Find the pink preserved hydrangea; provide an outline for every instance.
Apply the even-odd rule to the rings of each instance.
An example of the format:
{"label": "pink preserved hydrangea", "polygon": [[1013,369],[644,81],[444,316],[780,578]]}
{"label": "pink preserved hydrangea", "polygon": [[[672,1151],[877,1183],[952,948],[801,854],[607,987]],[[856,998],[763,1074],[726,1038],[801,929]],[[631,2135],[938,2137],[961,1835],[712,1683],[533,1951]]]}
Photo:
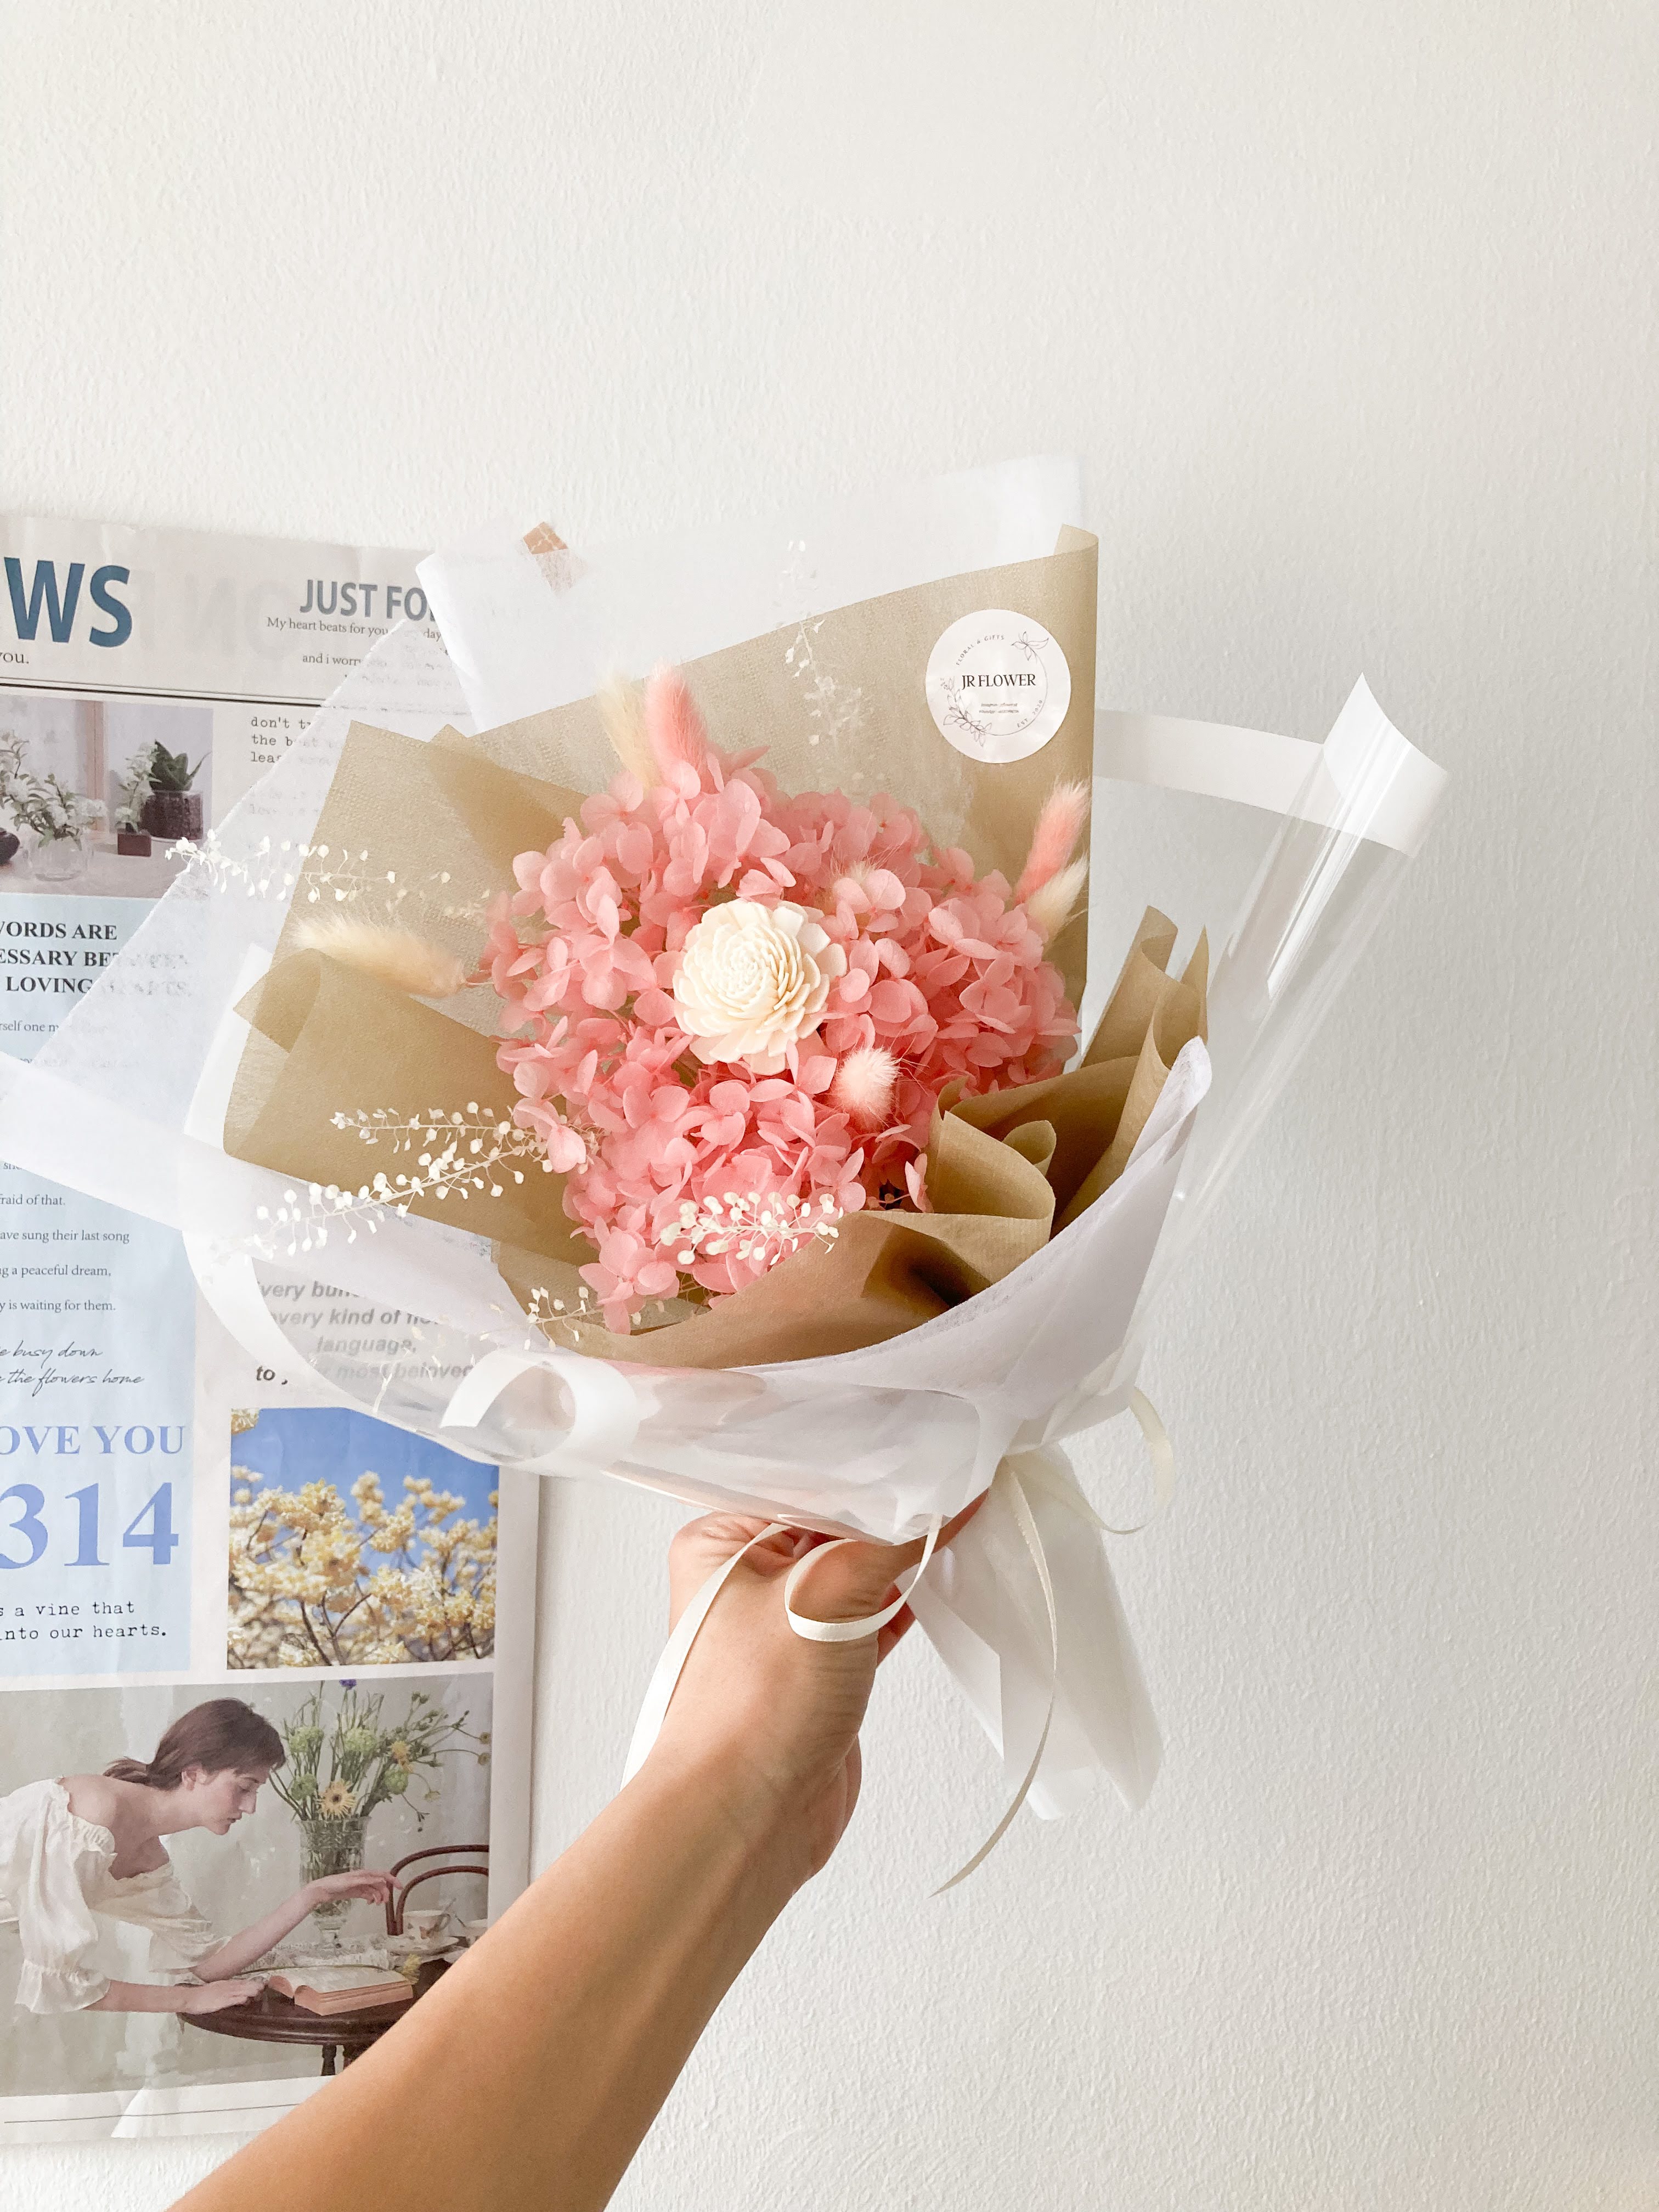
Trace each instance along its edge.
{"label": "pink preserved hydrangea", "polygon": [[[500,1061],[521,1094],[515,1118],[538,1135],[552,1168],[566,1176],[564,1205],[598,1251],[582,1272],[612,1328],[628,1329],[646,1302],[676,1296],[686,1277],[718,1297],[757,1279],[818,1227],[872,1202],[926,1204],[921,1181],[932,1113],[945,1084],[973,1095],[1056,1073],[1074,1045],[1077,1016],[1044,947],[1062,915],[1047,920],[1028,866],[1018,899],[1000,873],[979,878],[960,849],[934,853],[916,816],[885,796],[861,803],[836,792],[785,795],[753,755],[722,755],[709,745],[684,684],[661,674],[646,690],[645,720],[657,773],[648,788],[628,771],[587,800],[554,846],[514,860],[518,890],[496,902],[483,969],[505,1006]],[[804,908],[846,957],[814,1028],[789,1045],[781,1071],[760,1075],[742,1060],[700,1062],[678,1021],[673,987],[683,946],[705,913],[732,897]],[[1069,907],[1081,866],[1063,866],[1083,815],[1079,793],[1057,794],[1073,826],[1047,878]]]}

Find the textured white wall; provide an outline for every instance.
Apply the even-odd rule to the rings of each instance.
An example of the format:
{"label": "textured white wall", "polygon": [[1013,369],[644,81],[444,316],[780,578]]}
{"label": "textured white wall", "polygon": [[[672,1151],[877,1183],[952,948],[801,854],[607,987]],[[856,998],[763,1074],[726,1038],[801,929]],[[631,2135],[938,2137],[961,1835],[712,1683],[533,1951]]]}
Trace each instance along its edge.
{"label": "textured white wall", "polygon": [[[1149,1365],[1186,1473],[1168,1521],[1121,1553],[1121,1576],[1170,1741],[1152,1806],[1019,1829],[975,1881],[937,1904],[923,1891],[994,1808],[988,1759],[918,1643],[895,1662],[871,1725],[867,1801],[834,1869],[791,1911],[710,2033],[618,2200],[631,2208],[1349,2209],[1650,2208],[1659,2200],[1655,1313],[1655,118],[1659,20],[1644,0],[1149,3],[733,0],[724,5],[34,5],[4,32],[3,501],[45,512],[424,544],[497,508],[550,511],[576,541],[1038,449],[1083,451],[1103,540],[1103,696],[1317,735],[1360,666],[1400,724],[1456,773],[1451,812],[1188,1271]],[[540,1843],[550,1852],[606,1795],[658,1637],[667,1507],[617,1490],[562,1492],[550,1516]],[[7,2205],[160,2206],[219,2153],[190,2143],[14,2154]]]}

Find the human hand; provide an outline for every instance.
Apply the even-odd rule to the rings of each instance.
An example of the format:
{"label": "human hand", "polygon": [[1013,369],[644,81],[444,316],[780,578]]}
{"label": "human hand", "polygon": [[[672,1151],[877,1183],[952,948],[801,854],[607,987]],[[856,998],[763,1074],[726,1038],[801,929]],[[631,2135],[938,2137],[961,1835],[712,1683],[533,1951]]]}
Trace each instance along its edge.
{"label": "human hand", "polygon": [[357,1869],[320,1877],[306,1885],[302,1893],[308,1912],[325,1904],[342,1899],[362,1898],[384,1902],[392,1891],[392,1877],[387,1873],[364,1869]]}
{"label": "human hand", "polygon": [[248,2000],[258,1995],[262,1984],[255,1979],[240,1978],[213,1982],[182,1987],[179,1992],[179,2012],[187,2015],[198,2015],[214,2012]]}
{"label": "human hand", "polygon": [[[777,1852],[792,1888],[821,1869],[844,1832],[857,1801],[861,1775],[859,1733],[877,1669],[912,1624],[908,1607],[876,1635],[850,1642],[817,1643],[798,1636],[785,1616],[782,1586],[793,1565],[816,1547],[826,1554],[800,1581],[793,1601],[798,1614],[825,1620],[853,1620],[879,1612],[895,1595],[894,1577],[921,1558],[921,1540],[895,1547],[866,1541],[827,1547],[820,1537],[785,1531],[755,1547],[730,1573],[691,1648],[647,1769],[688,1771],[749,1829],[755,1843]],[[671,1613],[676,1621],[705,1581],[768,1524],[737,1516],[709,1515],[680,1529],[670,1551]],[[971,1506],[941,1534],[946,1542],[975,1510]]]}

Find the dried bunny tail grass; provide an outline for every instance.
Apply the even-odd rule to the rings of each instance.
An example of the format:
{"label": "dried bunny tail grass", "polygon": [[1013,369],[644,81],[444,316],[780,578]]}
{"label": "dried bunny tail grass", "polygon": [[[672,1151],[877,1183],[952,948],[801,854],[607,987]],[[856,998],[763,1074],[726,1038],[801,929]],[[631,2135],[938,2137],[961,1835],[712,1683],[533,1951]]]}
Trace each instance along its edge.
{"label": "dried bunny tail grass", "polygon": [[342,915],[306,921],[298,932],[297,941],[303,949],[315,951],[379,980],[396,990],[418,997],[447,999],[466,987],[469,971],[462,960],[407,929],[361,921]]}
{"label": "dried bunny tail grass", "polygon": [[638,686],[614,673],[603,680],[594,695],[605,732],[622,769],[635,777],[644,791],[657,781],[658,770],[646,724],[644,696]]}
{"label": "dried bunny tail grass", "polygon": [[1089,815],[1090,796],[1087,786],[1079,781],[1056,784],[1045,801],[1035,829],[1027,861],[1015,890],[1016,899],[1030,907],[1033,895],[1066,868]]}
{"label": "dried bunny tail grass", "polygon": [[830,1091],[831,1102],[857,1127],[870,1128],[884,1122],[890,1109],[899,1067],[894,1054],[882,1048],[870,1045],[853,1051],[842,1062]]}
{"label": "dried bunny tail grass", "polygon": [[709,748],[705,725],[678,672],[661,668],[652,676],[646,687],[644,707],[645,725],[658,773],[665,776],[676,764],[690,767],[701,781],[709,766]]}
{"label": "dried bunny tail grass", "polygon": [[1085,858],[1068,864],[1024,899],[1026,915],[1045,942],[1051,941],[1072,917],[1078,897],[1087,878],[1089,864]]}

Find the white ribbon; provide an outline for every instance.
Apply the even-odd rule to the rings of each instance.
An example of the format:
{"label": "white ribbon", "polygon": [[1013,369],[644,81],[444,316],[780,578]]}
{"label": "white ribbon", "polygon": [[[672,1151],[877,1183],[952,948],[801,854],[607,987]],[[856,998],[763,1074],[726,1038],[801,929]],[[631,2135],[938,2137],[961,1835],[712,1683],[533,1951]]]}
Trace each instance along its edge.
{"label": "white ribbon", "polygon": [[1035,1751],[1012,1799],[989,1836],[968,1861],[932,1893],[940,1896],[974,1873],[1000,1843],[1025,1802],[1039,1771],[1051,1729],[1058,1690],[1059,1657],[1059,1630],[1058,1612],[1047,1557],[1039,1530],[1019,1474],[1012,1461],[1006,1461],[997,1473],[997,1483],[1006,1483],[1007,1498],[1021,1534],[1036,1568],[1045,1602],[1050,1647],[1047,1706]]}
{"label": "white ribbon", "polygon": [[1083,1500],[1068,1492],[1068,1503],[1081,1504],[1105,1534],[1127,1537],[1143,1531],[1166,1510],[1173,1496],[1176,1482],[1174,1449],[1155,1407],[1137,1386],[1128,1392],[1127,1409],[1134,1415],[1146,1444],[1153,1476],[1153,1498],[1149,1510],[1140,1521],[1121,1526],[1106,1522]]}
{"label": "white ribbon", "polygon": [[633,1779],[657,1741],[673,1694],[695,1639],[726,1578],[751,1550],[785,1529],[785,1524],[774,1522],[732,1554],[701,1586],[676,1625],[655,1668],[634,1729],[623,1777],[623,1787]]}
{"label": "white ribbon", "polygon": [[899,1595],[883,1609],[873,1614],[844,1621],[823,1621],[796,1612],[793,1600],[806,1573],[832,1550],[864,1539],[842,1538],[811,1549],[793,1567],[786,1581],[783,1595],[786,1615],[794,1633],[805,1640],[824,1644],[860,1641],[878,1633],[902,1611],[912,1589],[921,1580],[934,1553],[942,1524],[942,1516],[935,1516],[930,1523],[921,1559],[901,1587]]}
{"label": "white ribbon", "polygon": [[1006,1499],[1036,1572],[1044,1602],[1049,1639],[1049,1663],[1044,1715],[1034,1753],[1007,1808],[989,1836],[969,1860],[933,1893],[940,1896],[977,1870],[1004,1837],[1036,1782],[1051,1731],[1058,1695],[1060,1658],[1058,1607],[1047,1554],[1026,1485],[1041,1489],[1105,1534],[1128,1535],[1142,1531],[1165,1510],[1173,1494],[1176,1475],[1173,1447],[1158,1414],[1144,1393],[1135,1387],[1128,1393],[1127,1409],[1135,1414],[1152,1463],[1154,1497],[1150,1511],[1140,1522],[1118,1528],[1105,1522],[1072,1481],[1060,1480],[1048,1460],[1054,1447],[1009,1456],[999,1468],[993,1487]]}
{"label": "white ribbon", "polygon": [[[1005,1836],[1037,1780],[1052,1728],[1059,1690],[1060,1650],[1059,1613],[1048,1560],[1027,1486],[1053,1497],[1100,1531],[1127,1536],[1146,1528],[1169,1504],[1175,1484],[1175,1453],[1152,1401],[1137,1388],[1129,1391],[1127,1408],[1136,1416],[1152,1461],[1155,1492],[1152,1509],[1141,1522],[1117,1528],[1101,1518],[1072,1481],[1061,1480],[1048,1462],[1053,1446],[1004,1457],[991,1487],[1007,1504],[1039,1580],[1049,1634],[1046,1707],[1035,1749],[1013,1796],[992,1832],[968,1861],[932,1893],[940,1896],[977,1870]],[[635,1778],[657,1741],[694,1643],[728,1577],[748,1553],[789,1526],[775,1521],[735,1552],[702,1583],[678,1620],[654,1668],[632,1735],[623,1777],[623,1787]],[[900,1595],[876,1613],[843,1621],[820,1620],[799,1612],[794,1601],[806,1575],[831,1549],[866,1539],[843,1538],[812,1548],[791,1567],[783,1588],[784,1609],[792,1631],[805,1640],[824,1644],[860,1641],[877,1634],[901,1613],[934,1555],[943,1520],[936,1516],[930,1522],[921,1559],[901,1580]]]}
{"label": "white ribbon", "polygon": [[605,1474],[634,1444],[642,1418],[640,1404],[626,1377],[608,1364],[550,1348],[526,1352],[496,1349],[478,1361],[449,1398],[440,1426],[476,1429],[505,1391],[524,1375],[543,1370],[554,1375],[568,1390],[572,1406],[571,1425],[558,1446],[537,1455],[506,1460],[524,1473]]}

